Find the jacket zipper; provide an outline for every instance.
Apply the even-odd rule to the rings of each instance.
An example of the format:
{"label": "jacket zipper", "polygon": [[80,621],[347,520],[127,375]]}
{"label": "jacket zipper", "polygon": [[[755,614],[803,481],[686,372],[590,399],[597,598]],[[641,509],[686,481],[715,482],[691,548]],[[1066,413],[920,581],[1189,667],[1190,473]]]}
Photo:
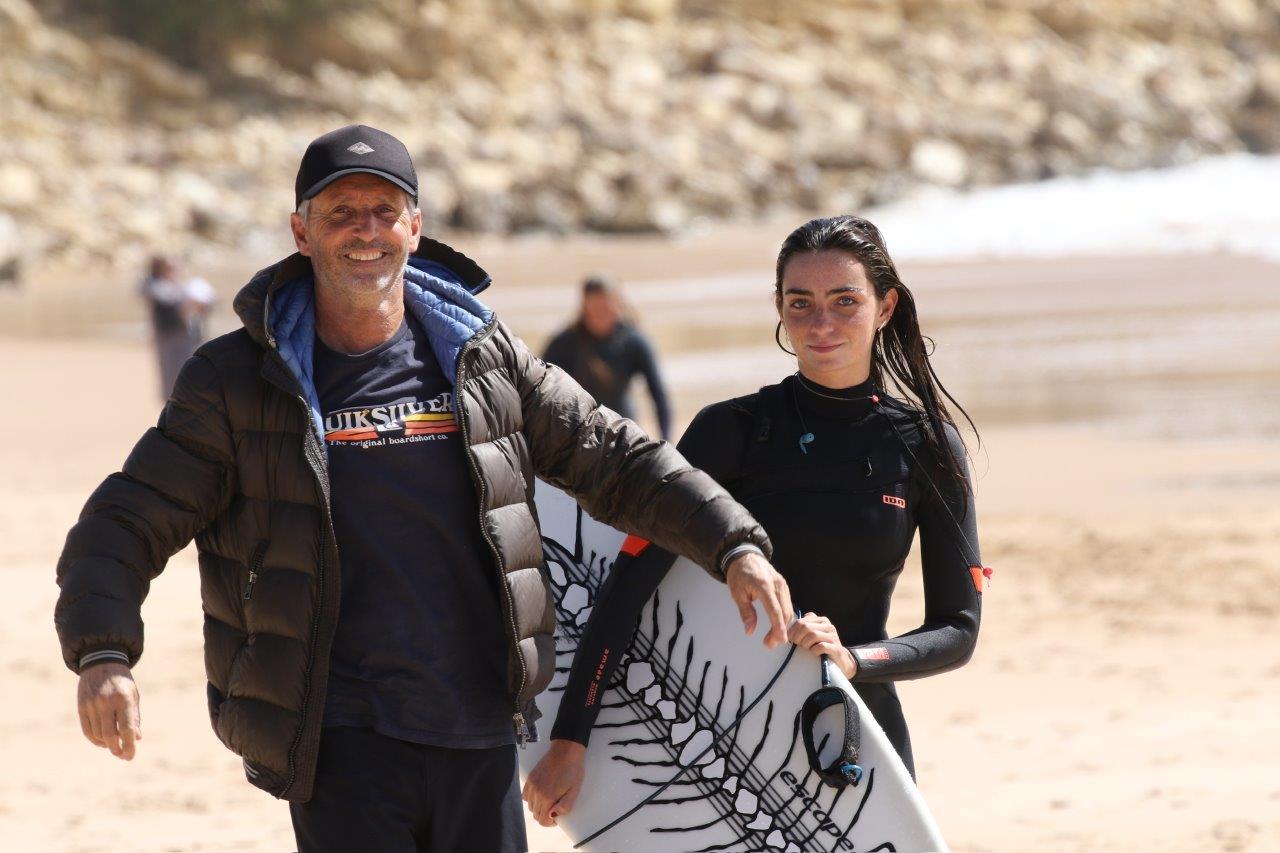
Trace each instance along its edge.
{"label": "jacket zipper", "polygon": [[[317,616],[312,621],[307,665],[304,671],[304,689],[301,719],[298,730],[288,752],[289,775],[279,796],[283,797],[296,781],[297,771],[295,756],[305,730],[305,710],[310,699],[311,675],[324,601],[324,582],[327,549],[322,548],[317,569]],[[314,460],[309,458],[308,464],[317,480],[327,522],[325,533],[329,545],[333,538],[333,525],[330,505],[324,486],[327,481],[327,474],[320,469]],[[316,441],[309,405],[302,394],[294,394],[301,408],[307,427],[304,450]],[[290,376],[288,367],[279,353],[276,339],[267,324],[266,335],[268,344],[279,366]],[[264,320],[267,311],[264,305]]]}
{"label": "jacket zipper", "polygon": [[481,532],[495,559],[499,576],[499,587],[503,593],[506,604],[506,613],[511,631],[511,642],[520,666],[521,677],[519,686],[514,695],[514,710],[512,721],[519,747],[523,749],[529,741],[530,732],[520,705],[520,697],[527,682],[528,671],[523,652],[519,649],[518,632],[514,614],[514,604],[501,555],[489,534],[484,515],[485,495],[485,485],[472,451],[468,424],[458,390],[462,386],[465,368],[465,357],[472,348],[492,333],[493,327],[491,326],[466,342],[459,354],[455,370],[455,385],[454,406],[472,475],[479,491],[479,519]]}
{"label": "jacket zipper", "polygon": [[266,551],[269,544],[267,540],[261,540],[256,547],[251,558],[248,578],[243,593],[243,600],[248,601],[252,598],[253,590],[258,578],[259,571],[261,570]]}

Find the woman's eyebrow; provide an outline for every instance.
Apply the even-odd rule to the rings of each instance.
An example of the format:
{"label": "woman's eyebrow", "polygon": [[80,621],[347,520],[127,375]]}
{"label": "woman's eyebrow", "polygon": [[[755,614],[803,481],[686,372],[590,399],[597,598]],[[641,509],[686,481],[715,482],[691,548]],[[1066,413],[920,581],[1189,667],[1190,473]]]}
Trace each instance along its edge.
{"label": "woman's eyebrow", "polygon": [[[851,292],[856,293],[860,293],[864,292],[862,287],[851,285],[845,285],[840,287],[832,288],[826,291],[827,295]],[[812,290],[792,287],[784,290],[785,294],[813,295]]]}

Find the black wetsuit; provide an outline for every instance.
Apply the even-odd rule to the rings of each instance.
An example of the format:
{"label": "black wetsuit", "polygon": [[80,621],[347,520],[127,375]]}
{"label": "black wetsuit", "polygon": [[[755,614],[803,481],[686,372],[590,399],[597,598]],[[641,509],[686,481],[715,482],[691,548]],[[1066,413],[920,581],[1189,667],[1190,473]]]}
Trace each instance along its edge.
{"label": "black wetsuit", "polygon": [[[980,589],[984,580],[977,542],[973,495],[940,471],[924,437],[921,414],[865,384],[836,392],[790,377],[753,395],[710,405],[698,415],[678,445],[690,462],[715,478],[763,524],[774,546],[773,564],[787,579],[796,608],[828,617],[859,663],[853,684],[909,768],[913,767],[908,731],[892,682],[940,673],[966,663],[974,647],[980,619]],[[610,667],[594,671],[606,650],[625,647],[633,633],[637,616],[676,558],[653,545],[633,559],[621,556],[600,594],[583,636],[551,736],[586,743],[599,708],[596,700],[621,655],[609,654]],[[891,595],[918,528],[926,603],[925,622],[915,630],[889,640],[885,631]],[[957,459],[965,458],[959,436],[949,426],[947,438]],[[814,438],[801,449],[800,438],[808,433]]]}
{"label": "black wetsuit", "polygon": [[629,391],[633,378],[638,374],[643,375],[652,397],[661,435],[665,440],[670,434],[671,408],[652,345],[639,330],[625,323],[620,323],[604,338],[594,337],[579,322],[557,334],[548,344],[543,359],[564,369],[600,403],[628,418],[635,419],[636,415]]}

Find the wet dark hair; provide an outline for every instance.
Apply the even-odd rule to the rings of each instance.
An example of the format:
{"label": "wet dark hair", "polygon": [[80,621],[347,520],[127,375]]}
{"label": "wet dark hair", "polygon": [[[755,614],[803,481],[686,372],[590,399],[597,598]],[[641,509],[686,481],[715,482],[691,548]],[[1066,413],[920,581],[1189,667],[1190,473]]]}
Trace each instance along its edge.
{"label": "wet dark hair", "polygon": [[[963,459],[956,458],[946,437],[945,425],[957,427],[946,401],[950,402],[964,417],[977,436],[977,429],[969,415],[942,384],[928,359],[935,342],[921,334],[913,295],[901,279],[879,230],[866,219],[850,215],[811,220],[793,231],[785,240],[779,252],[776,265],[775,302],[781,310],[783,278],[787,264],[797,254],[842,251],[852,255],[864,268],[878,298],[883,299],[890,290],[898,290],[898,302],[890,320],[876,336],[872,351],[871,378],[876,388],[896,396],[919,408],[924,414],[924,435],[926,443],[943,472],[963,490],[967,490]],[[780,321],[774,337],[782,330]]]}

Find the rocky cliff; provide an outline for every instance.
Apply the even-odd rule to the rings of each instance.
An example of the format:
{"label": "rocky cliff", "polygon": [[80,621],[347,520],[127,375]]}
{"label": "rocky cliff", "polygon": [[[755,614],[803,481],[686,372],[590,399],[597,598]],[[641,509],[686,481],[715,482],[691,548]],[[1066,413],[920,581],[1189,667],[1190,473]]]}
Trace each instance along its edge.
{"label": "rocky cliff", "polygon": [[0,235],[25,256],[75,264],[135,264],[152,248],[246,250],[277,238],[288,210],[296,161],[309,139],[344,122],[362,121],[394,132],[408,143],[420,170],[423,210],[431,224],[486,231],[678,231],[698,219],[748,218],[779,210],[844,211],[889,199],[920,183],[960,187],[1036,179],[1098,167],[1131,168],[1181,162],[1218,151],[1280,149],[1280,0],[720,0],[370,0],[357,6],[334,3],[283,32],[253,29],[164,54],[140,45],[126,24],[81,16],[66,3],[0,0]]}

